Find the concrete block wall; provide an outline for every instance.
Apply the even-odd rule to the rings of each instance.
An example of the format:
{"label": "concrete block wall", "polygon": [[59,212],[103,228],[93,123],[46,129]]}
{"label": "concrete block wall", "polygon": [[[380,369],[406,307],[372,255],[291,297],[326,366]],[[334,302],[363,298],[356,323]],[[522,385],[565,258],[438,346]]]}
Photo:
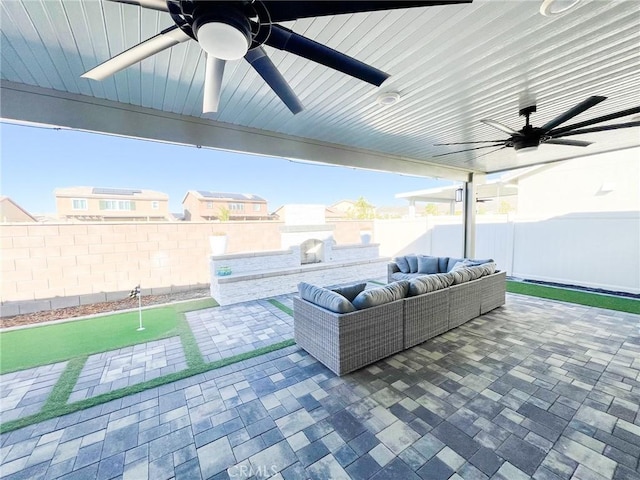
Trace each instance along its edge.
{"label": "concrete block wall", "polygon": [[[167,293],[209,285],[209,236],[216,232],[225,232],[228,236],[227,253],[270,251],[280,248],[282,222],[162,222],[120,223],[94,222],[67,224],[0,224],[0,316],[6,316],[122,298],[139,282],[144,293]],[[340,243],[359,242],[359,231],[367,226],[371,227],[372,222],[353,221],[336,224],[333,237]]]}

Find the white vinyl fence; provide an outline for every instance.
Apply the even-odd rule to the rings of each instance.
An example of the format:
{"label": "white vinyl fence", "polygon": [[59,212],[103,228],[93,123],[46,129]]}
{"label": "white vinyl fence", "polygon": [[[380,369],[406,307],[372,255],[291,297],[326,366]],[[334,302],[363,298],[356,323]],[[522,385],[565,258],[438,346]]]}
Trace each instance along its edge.
{"label": "white vinyl fence", "polygon": [[[640,294],[640,212],[617,212],[578,213],[549,218],[526,218],[503,215],[477,217],[476,240],[476,258],[494,258],[501,270],[514,277]],[[382,255],[393,256],[410,253],[420,253],[438,256],[462,256],[463,250],[462,233],[462,218],[458,216],[432,217],[407,220],[376,220],[374,239],[381,244],[380,251]]]}

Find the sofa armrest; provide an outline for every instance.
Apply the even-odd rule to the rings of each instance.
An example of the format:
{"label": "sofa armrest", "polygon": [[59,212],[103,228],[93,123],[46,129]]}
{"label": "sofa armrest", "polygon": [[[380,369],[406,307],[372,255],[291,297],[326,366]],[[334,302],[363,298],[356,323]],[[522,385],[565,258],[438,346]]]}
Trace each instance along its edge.
{"label": "sofa armrest", "polygon": [[396,262],[389,262],[387,265],[388,283],[390,283],[394,281],[391,274],[395,273],[400,272],[400,270]]}
{"label": "sofa armrest", "polygon": [[403,314],[404,300],[400,300],[346,314],[339,314],[326,310],[298,297],[294,297],[294,337],[297,344],[338,375],[349,373],[402,350],[403,346]]}
{"label": "sofa armrest", "polygon": [[493,274],[482,278],[481,314],[484,314],[505,304],[506,300],[506,272],[497,271]]}

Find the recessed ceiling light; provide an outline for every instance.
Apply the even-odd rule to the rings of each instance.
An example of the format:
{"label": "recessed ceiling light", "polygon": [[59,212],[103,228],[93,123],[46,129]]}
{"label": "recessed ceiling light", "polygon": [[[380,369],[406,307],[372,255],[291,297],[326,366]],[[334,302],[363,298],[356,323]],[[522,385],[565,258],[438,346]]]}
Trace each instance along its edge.
{"label": "recessed ceiling light", "polygon": [[377,103],[385,106],[392,105],[396,103],[400,100],[400,94],[397,92],[385,92],[378,95],[377,99]]}
{"label": "recessed ceiling light", "polygon": [[563,15],[564,14],[576,6],[581,0],[543,0],[542,4],[539,11],[543,15],[548,17],[555,16]]}

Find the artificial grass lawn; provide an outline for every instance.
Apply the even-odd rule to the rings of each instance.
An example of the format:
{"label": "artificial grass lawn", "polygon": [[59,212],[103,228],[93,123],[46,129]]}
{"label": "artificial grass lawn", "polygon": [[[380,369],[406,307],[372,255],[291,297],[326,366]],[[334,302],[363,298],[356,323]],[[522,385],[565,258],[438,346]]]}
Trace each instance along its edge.
{"label": "artificial grass lawn", "polygon": [[590,306],[637,314],[640,314],[640,300],[626,297],[601,294],[590,292],[542,285],[508,280],[506,283],[506,288],[508,292],[521,294]]}
{"label": "artificial grass lawn", "polygon": [[139,312],[135,311],[96,317],[90,319],[73,321],[0,333],[0,374],[58,362],[81,356],[117,349],[185,333],[185,329],[180,324],[180,313],[218,306],[214,299],[203,299],[194,301],[178,303],[170,307],[162,307],[143,310],[142,317],[145,330],[137,331],[139,324]]}
{"label": "artificial grass lawn", "polygon": [[174,304],[172,307],[176,312],[181,313],[185,313],[198,310],[215,307],[219,305],[213,298],[204,298],[202,299],[193,300]]}

